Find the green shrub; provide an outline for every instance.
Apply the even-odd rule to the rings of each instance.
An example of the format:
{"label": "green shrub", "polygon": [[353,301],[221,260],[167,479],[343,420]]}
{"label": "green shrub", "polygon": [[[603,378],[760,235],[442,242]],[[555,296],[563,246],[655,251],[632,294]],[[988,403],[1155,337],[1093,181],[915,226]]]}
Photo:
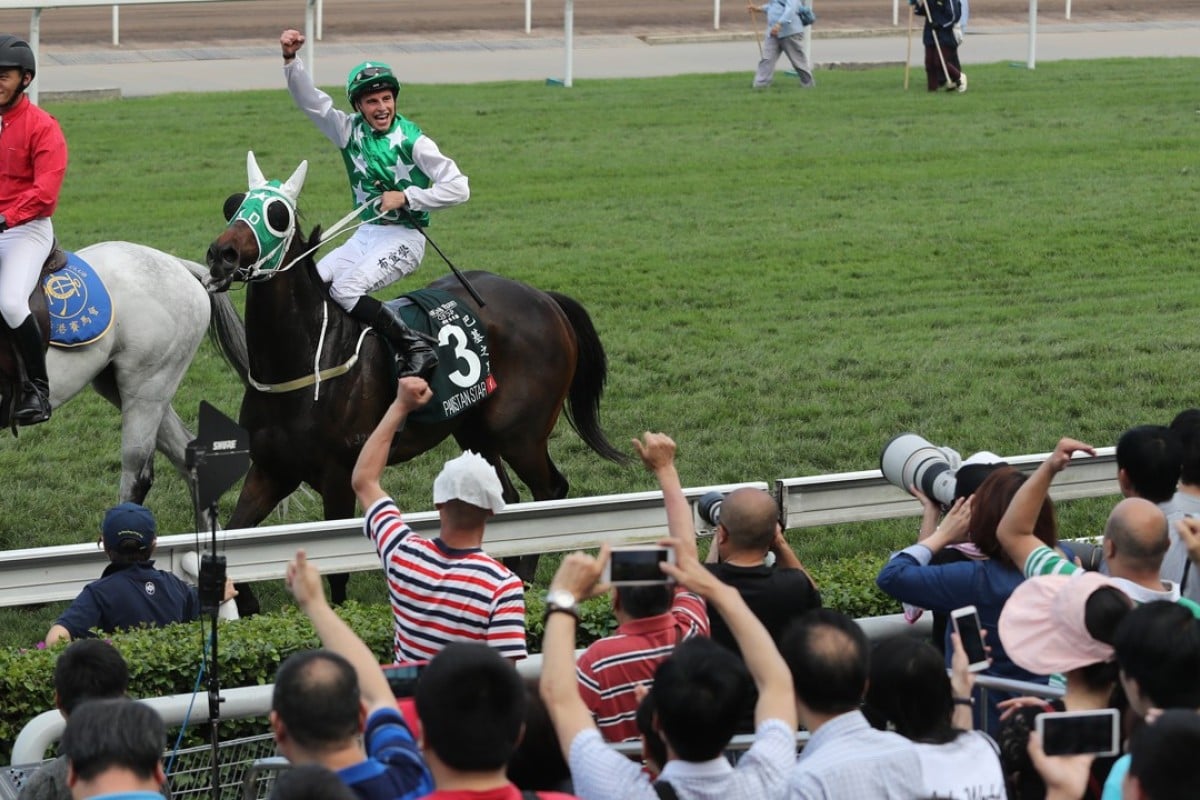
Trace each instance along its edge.
{"label": "green shrub", "polygon": [[855,557],[809,563],[805,565],[818,585],[824,606],[838,610],[852,617],[857,618],[901,613],[902,609],[899,602],[877,588],[875,578],[888,557],[861,554]]}

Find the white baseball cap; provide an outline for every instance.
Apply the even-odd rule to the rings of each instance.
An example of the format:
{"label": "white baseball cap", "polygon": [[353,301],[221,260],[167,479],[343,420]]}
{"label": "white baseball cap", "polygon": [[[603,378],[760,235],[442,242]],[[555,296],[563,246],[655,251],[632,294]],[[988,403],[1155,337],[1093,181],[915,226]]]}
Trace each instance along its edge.
{"label": "white baseball cap", "polygon": [[457,457],[447,462],[435,480],[433,488],[433,498],[435,506],[455,499],[497,514],[505,507],[502,487],[494,467],[485,459],[473,451],[467,450]]}

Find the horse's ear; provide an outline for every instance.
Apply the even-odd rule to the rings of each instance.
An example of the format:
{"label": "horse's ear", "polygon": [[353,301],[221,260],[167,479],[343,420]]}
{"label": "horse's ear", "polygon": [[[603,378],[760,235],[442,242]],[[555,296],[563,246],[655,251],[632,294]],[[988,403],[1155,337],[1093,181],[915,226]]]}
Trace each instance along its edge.
{"label": "horse's ear", "polygon": [[248,185],[251,190],[267,183],[266,179],[258,165],[253,151],[248,151],[247,160]]}
{"label": "horse's ear", "polygon": [[226,199],[223,206],[223,213],[227,222],[231,220],[240,207],[246,196],[246,193],[235,193]]}
{"label": "horse's ear", "polygon": [[306,177],[308,166],[307,159],[300,164],[292,175],[281,187],[281,192],[291,200],[294,205],[297,203],[298,197]]}

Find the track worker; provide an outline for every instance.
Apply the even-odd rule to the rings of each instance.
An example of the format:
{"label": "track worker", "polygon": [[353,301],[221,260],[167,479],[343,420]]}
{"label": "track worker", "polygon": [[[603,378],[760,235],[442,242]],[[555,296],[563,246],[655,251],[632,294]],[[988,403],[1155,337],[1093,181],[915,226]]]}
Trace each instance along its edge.
{"label": "track worker", "polygon": [[925,17],[922,42],[925,48],[925,67],[928,91],[934,92],[941,88],[950,91],[965,92],[967,88],[967,78],[962,72],[958,52],[961,35],[960,21],[962,13],[961,0],[910,0],[916,14]]}
{"label": "track worker", "polygon": [[425,252],[425,238],[417,226],[428,225],[429,211],[458,205],[469,199],[469,180],[418,126],[395,111],[400,84],[388,64],[367,61],[350,70],[346,84],[347,96],[355,112],[349,115],[335,108],[330,96],[316,88],[297,54],[306,40],[303,34],[290,28],[280,35],[285,77],[293,101],[342,153],[355,207],[363,206],[358,216],[363,222],[350,239],[321,258],[316,267],[322,279],[330,283],[330,297],[351,315],[384,336],[407,363],[400,376],[415,375],[428,379],[438,362],[431,344],[406,326],[399,316],[369,294],[417,270]]}
{"label": "track worker", "polygon": [[29,297],[36,287],[42,267],[53,247],[54,235],[52,220],[67,167],[68,155],[65,138],[56,119],[30,101],[25,91],[36,75],[36,58],[27,42],[10,34],[0,34],[0,152],[4,155],[0,171],[0,317],[8,331],[21,367],[21,393],[14,411],[15,421],[22,426],[40,423],[50,419],[49,387],[42,334],[29,306]]}

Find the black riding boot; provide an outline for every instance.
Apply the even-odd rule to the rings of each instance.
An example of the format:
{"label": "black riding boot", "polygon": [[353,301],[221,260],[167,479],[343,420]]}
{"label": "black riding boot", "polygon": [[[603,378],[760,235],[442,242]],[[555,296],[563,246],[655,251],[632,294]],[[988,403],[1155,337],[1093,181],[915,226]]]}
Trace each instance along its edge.
{"label": "black riding boot", "polygon": [[31,313],[13,332],[14,342],[23,367],[23,376],[22,393],[14,413],[15,420],[20,425],[30,425],[48,421],[51,415],[48,381],[42,335],[35,319]]}
{"label": "black riding boot", "polygon": [[352,317],[371,326],[394,346],[406,364],[400,371],[401,377],[416,376],[429,380],[438,364],[438,358],[435,350],[426,339],[406,325],[398,314],[373,297],[365,296],[359,299],[350,313]]}

